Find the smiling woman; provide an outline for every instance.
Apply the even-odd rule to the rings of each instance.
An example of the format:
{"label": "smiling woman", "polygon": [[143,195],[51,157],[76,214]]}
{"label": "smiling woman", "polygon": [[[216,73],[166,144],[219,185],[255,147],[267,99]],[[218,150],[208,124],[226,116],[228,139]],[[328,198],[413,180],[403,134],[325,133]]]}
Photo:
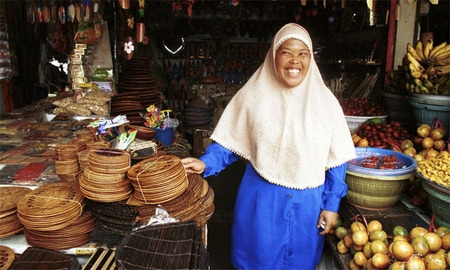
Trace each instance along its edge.
{"label": "smiling woman", "polygon": [[227,105],[211,137],[214,142],[200,159],[188,158],[181,160],[188,173],[203,173],[204,177],[216,174],[241,157],[249,161],[236,198],[232,228],[231,257],[233,265],[239,269],[315,269],[321,257],[324,241],[324,237],[336,223],[340,200],[346,193],[347,187],[344,181],[347,161],[356,157],[350,134],[342,109],[333,94],[325,85],[312,55],[313,48],[311,39],[307,31],[299,25],[291,23],[282,27],[275,36],[264,62]]}
{"label": "smiling woman", "polygon": [[302,82],[306,75],[308,71],[310,64],[311,58],[311,54],[308,48],[304,42],[294,38],[287,40],[280,45],[277,50],[275,56],[275,60],[276,70],[280,81],[284,84],[289,87],[294,87],[298,85]]}

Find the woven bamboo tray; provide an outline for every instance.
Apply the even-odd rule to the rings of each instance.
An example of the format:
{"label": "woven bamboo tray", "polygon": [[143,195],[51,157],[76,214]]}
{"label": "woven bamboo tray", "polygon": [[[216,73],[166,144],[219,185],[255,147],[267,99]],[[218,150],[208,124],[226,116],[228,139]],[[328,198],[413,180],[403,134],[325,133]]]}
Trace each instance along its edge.
{"label": "woven bamboo tray", "polygon": [[66,183],[52,183],[50,184],[42,185],[28,194],[18,202],[17,207],[19,218],[23,225],[28,229],[44,231],[50,231],[63,228],[73,223],[82,213],[84,205],[84,198],[76,184]]}
{"label": "woven bamboo tray", "polygon": [[32,246],[44,248],[54,250],[59,250],[68,249],[80,246],[84,244],[89,243],[90,238],[90,234],[94,229],[96,224],[96,220],[94,216],[89,212],[84,212],[74,223],[68,226],[58,230],[50,231],[41,231],[31,230],[25,229],[24,231],[27,242]]}
{"label": "woven bamboo tray", "polygon": [[196,226],[195,222],[178,222],[173,223],[146,227],[138,230],[126,236],[116,249],[116,261],[118,265],[124,269],[207,269],[206,249],[200,245],[202,237],[201,229]]}
{"label": "woven bamboo tray", "polygon": [[14,261],[8,269],[9,270],[21,270],[25,269],[42,270],[77,270],[81,269],[81,266],[77,259],[73,256],[67,255],[60,252],[36,247],[28,247],[22,254],[21,256],[14,260]]}
{"label": "woven bamboo tray", "polygon": [[6,246],[0,245],[0,270],[7,270],[14,261],[15,259],[15,255],[14,251],[10,248]]}
{"label": "woven bamboo tray", "polygon": [[166,155],[162,156],[157,156],[146,159],[135,164],[128,170],[127,175],[131,182],[135,190],[133,195],[137,200],[146,204],[159,204],[169,201],[183,193],[186,189],[188,185],[187,175],[181,163],[180,158],[172,155]]}
{"label": "woven bamboo tray", "polygon": [[10,211],[16,209],[18,201],[24,197],[24,196],[32,191],[31,189],[24,187],[0,187],[0,218],[4,212],[8,213]]}
{"label": "woven bamboo tray", "polygon": [[18,217],[16,213],[14,213],[10,215],[0,219],[0,238],[2,238],[17,234],[23,230],[23,226]]}

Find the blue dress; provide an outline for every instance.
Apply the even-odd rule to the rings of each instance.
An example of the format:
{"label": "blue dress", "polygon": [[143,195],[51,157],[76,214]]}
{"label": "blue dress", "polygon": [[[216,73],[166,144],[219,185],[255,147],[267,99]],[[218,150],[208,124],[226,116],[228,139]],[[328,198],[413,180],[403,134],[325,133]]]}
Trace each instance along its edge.
{"label": "blue dress", "polygon": [[[340,201],[347,193],[347,186],[345,182],[346,163],[338,167],[327,170],[325,183],[317,188],[300,190],[288,188],[270,183],[259,176],[249,162],[238,190],[234,211],[231,241],[231,259],[234,266],[239,269],[314,269],[319,262],[322,254],[324,242],[324,236],[319,235],[320,230],[316,228],[321,209],[338,212]],[[207,149],[205,155],[199,158],[206,164],[204,176],[216,175],[227,166],[238,160],[238,156],[214,142]]]}

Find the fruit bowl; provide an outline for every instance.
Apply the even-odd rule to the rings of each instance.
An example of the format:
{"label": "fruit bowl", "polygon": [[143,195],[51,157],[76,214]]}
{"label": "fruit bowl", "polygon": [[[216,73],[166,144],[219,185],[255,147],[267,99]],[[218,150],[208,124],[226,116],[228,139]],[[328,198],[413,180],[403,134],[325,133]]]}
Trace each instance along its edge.
{"label": "fruit bowl", "polygon": [[435,221],[438,226],[443,226],[450,227],[450,189],[446,187],[432,181],[428,179],[416,170],[417,175],[423,180],[422,185],[424,189],[428,194],[429,201],[432,213],[435,217]]}
{"label": "fruit bowl", "polygon": [[[348,191],[346,198],[349,203],[362,208],[374,210],[381,210],[390,208],[398,202],[407,185],[408,181],[412,178],[417,164],[414,159],[402,153],[386,149],[382,149],[369,147],[356,147],[357,158],[348,162],[346,177],[346,182],[348,187]],[[385,169],[366,168],[358,165],[365,157],[374,156],[380,157],[395,155],[397,162],[396,169],[385,170]]]}
{"label": "fruit bowl", "polygon": [[374,116],[353,116],[345,115],[345,118],[349,127],[351,133],[355,133],[358,129],[365,121],[376,118],[380,118],[382,123],[386,123],[388,115]]}

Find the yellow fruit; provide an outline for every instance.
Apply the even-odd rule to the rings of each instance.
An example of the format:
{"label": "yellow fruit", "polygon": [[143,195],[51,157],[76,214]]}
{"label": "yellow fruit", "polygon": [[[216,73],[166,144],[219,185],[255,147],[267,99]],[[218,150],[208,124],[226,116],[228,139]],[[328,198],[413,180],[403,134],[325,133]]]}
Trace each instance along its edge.
{"label": "yellow fruit", "polygon": [[357,147],[368,147],[369,143],[367,139],[363,138],[359,140],[356,144]]}
{"label": "yellow fruit", "polygon": [[442,226],[436,229],[438,230],[436,232],[441,238],[446,234],[450,233],[450,229],[448,227]]}
{"label": "yellow fruit", "polygon": [[429,254],[425,256],[423,261],[427,270],[445,270],[446,268],[446,263],[445,259],[444,259],[439,256],[435,254]]}
{"label": "yellow fruit", "polygon": [[390,270],[405,270],[406,268],[406,266],[404,262],[398,261],[393,262],[390,266],[389,269]]}
{"label": "yellow fruit", "polygon": [[343,240],[340,240],[337,245],[337,251],[341,254],[345,254],[349,252],[349,248],[344,244]]}
{"label": "yellow fruit", "polygon": [[396,236],[401,235],[407,237],[408,235],[408,230],[404,227],[399,225],[395,227],[394,227],[393,231],[393,235]]}
{"label": "yellow fruit", "polygon": [[380,269],[387,268],[390,264],[390,260],[387,254],[383,253],[375,253],[371,259],[372,259],[372,265],[378,269]]}
{"label": "yellow fruit", "polygon": [[353,233],[360,230],[367,231],[367,230],[364,224],[358,221],[353,222],[350,226],[351,232]]}
{"label": "yellow fruit", "polygon": [[353,257],[353,259],[356,265],[362,267],[363,267],[366,262],[367,262],[367,258],[365,256],[363,252],[357,252]]}
{"label": "yellow fruit", "polygon": [[419,137],[424,138],[428,137],[430,133],[431,129],[431,127],[430,126],[425,124],[426,125],[422,125],[417,128],[416,132]]}
{"label": "yellow fruit", "polygon": [[442,243],[442,247],[443,249],[448,251],[450,247],[450,233],[449,233],[445,234],[445,235],[441,237]]}
{"label": "yellow fruit", "polygon": [[411,243],[415,251],[415,253],[422,257],[426,255],[430,251],[430,247],[428,242],[425,237],[421,236],[419,236],[415,238]]}
{"label": "yellow fruit", "polygon": [[352,138],[354,146],[355,145],[359,142],[360,139],[361,141],[361,137],[357,135],[356,136]]}
{"label": "yellow fruit", "polygon": [[430,248],[430,252],[436,252],[440,250],[442,246],[442,241],[441,239],[437,234],[432,232],[429,232],[423,236],[428,242]]}
{"label": "yellow fruit", "polygon": [[382,223],[377,220],[373,220],[369,222],[367,226],[367,232],[371,233],[373,231],[378,230],[382,230]]}
{"label": "yellow fruit", "polygon": [[361,230],[352,233],[352,240],[354,244],[359,246],[363,246],[368,242],[369,238],[366,231],[361,231]]}
{"label": "yellow fruit", "polygon": [[353,244],[352,235],[348,235],[344,237],[343,241],[344,243],[347,247],[348,248],[350,248]]}
{"label": "yellow fruit", "polygon": [[371,250],[371,242],[367,242],[364,246],[363,248],[363,252],[366,257],[366,258],[370,258],[374,255],[373,254]]}
{"label": "yellow fruit", "polygon": [[420,58],[424,60],[425,58],[423,54],[423,43],[420,41],[418,41],[416,45],[416,49],[415,47],[416,52],[419,57]]}
{"label": "yellow fruit", "polygon": [[341,226],[341,227],[336,228],[335,233],[336,237],[341,240],[343,240],[345,236],[349,235],[349,231],[344,227]]}
{"label": "yellow fruit", "polygon": [[405,241],[409,242],[409,240],[406,236],[400,235],[398,235],[394,237],[392,241],[392,242],[399,241]]}
{"label": "yellow fruit", "polygon": [[415,239],[415,238],[419,236],[424,236],[427,232],[428,234],[428,230],[422,227],[418,226],[411,229],[410,233],[410,237],[411,241]]}
{"label": "yellow fruit", "polygon": [[446,255],[447,255],[445,250],[443,249],[441,249],[435,253],[436,255],[444,259],[444,260],[446,259]]}
{"label": "yellow fruit", "polygon": [[406,262],[406,270],[426,270],[425,265],[422,258],[418,256],[414,255]]}
{"label": "yellow fruit", "polygon": [[371,242],[371,247],[370,247],[373,254],[378,253],[382,253],[386,254],[388,253],[388,249],[384,242],[379,240],[374,240],[376,241]]}
{"label": "yellow fruit", "polygon": [[369,235],[370,240],[372,241],[379,240],[384,242],[387,238],[387,233],[385,231],[381,230],[374,230],[376,231],[372,231]]}
{"label": "yellow fruit", "polygon": [[355,251],[363,251],[364,246],[360,246],[360,245],[353,244],[353,246],[352,246]]}
{"label": "yellow fruit", "polygon": [[422,147],[426,149],[428,149],[432,147],[433,147],[434,143],[434,140],[430,137],[425,137],[422,141]]}
{"label": "yellow fruit", "polygon": [[363,268],[365,270],[374,270],[378,269],[374,267],[372,263],[372,258],[370,258],[370,260],[369,258]]}
{"label": "yellow fruit", "polygon": [[413,246],[409,243],[405,241],[395,241],[393,246],[392,249],[392,254],[397,260],[402,261],[406,260],[407,259],[412,255],[415,253]]}
{"label": "yellow fruit", "polygon": [[351,261],[350,259],[349,266],[348,264],[350,270],[360,270],[361,268],[360,266],[356,265],[355,261],[354,260],[353,258]]}

